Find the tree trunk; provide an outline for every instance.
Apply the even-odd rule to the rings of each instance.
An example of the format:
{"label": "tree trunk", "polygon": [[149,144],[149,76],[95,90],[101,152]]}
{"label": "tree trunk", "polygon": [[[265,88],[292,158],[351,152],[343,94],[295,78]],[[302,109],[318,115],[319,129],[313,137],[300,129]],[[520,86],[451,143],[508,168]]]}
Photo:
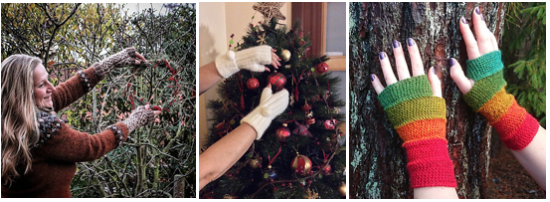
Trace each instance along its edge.
{"label": "tree trunk", "polygon": [[[447,105],[447,134],[449,154],[454,165],[455,176],[457,181],[457,191],[460,198],[482,198],[486,197],[487,176],[489,165],[489,153],[491,134],[491,128],[485,118],[475,112],[463,101],[461,93],[454,82],[450,77],[447,65],[447,59],[453,57],[465,68],[467,55],[458,24],[463,15],[472,27],[471,16],[474,7],[479,6],[491,31],[500,39],[506,8],[506,3],[350,3],[349,11],[350,23],[350,94],[351,106],[350,143],[351,153],[350,198],[412,198],[413,194],[406,168],[407,161],[405,152],[401,146],[403,142],[390,124],[371,84],[370,74],[377,74],[385,84],[377,53],[384,51],[388,54],[394,69],[394,58],[392,52],[392,41],[397,40],[404,44],[407,38],[413,38],[418,44],[426,72],[429,67],[434,66],[439,77],[442,81],[443,96]],[[410,61],[406,53],[409,66]]]}

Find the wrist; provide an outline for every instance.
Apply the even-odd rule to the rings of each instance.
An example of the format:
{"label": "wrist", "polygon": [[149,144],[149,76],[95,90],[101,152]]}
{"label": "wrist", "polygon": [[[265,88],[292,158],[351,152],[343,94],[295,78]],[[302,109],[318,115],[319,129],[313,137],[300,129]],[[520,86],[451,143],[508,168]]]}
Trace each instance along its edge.
{"label": "wrist", "polygon": [[272,122],[272,118],[263,116],[261,112],[261,107],[258,107],[255,109],[246,116],[241,120],[241,124],[245,123],[251,126],[256,131],[257,137],[256,135],[256,140],[262,139],[261,138],[271,123]]}
{"label": "wrist", "polygon": [[235,54],[235,52],[231,51],[229,51],[225,54],[223,54],[217,57],[215,61],[216,68],[218,72],[223,78],[227,78],[239,71],[239,69],[236,63]]}

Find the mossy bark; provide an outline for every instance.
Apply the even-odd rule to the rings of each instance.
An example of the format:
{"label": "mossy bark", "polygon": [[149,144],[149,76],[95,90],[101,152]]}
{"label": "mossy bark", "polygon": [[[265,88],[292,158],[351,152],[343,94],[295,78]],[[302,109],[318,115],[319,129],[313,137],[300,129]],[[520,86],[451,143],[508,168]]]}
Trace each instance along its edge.
{"label": "mossy bark", "polygon": [[350,198],[412,198],[413,194],[406,168],[407,161],[405,151],[401,148],[402,141],[394,130],[378,100],[376,92],[372,87],[370,75],[377,74],[385,85],[378,57],[379,52],[387,52],[392,64],[395,64],[392,52],[392,41],[397,40],[406,45],[406,38],[413,38],[418,44],[426,71],[433,66],[442,82],[443,95],[447,105],[447,134],[449,154],[453,162],[459,198],[485,198],[486,192],[491,128],[485,118],[473,111],[462,99],[462,94],[450,76],[447,64],[448,58],[455,58],[465,69],[467,57],[464,43],[458,26],[459,20],[463,15],[471,24],[471,16],[474,8],[479,6],[491,31],[500,39],[506,8],[506,3],[368,3],[350,3],[349,10],[350,44],[349,48],[350,60],[350,153]]}

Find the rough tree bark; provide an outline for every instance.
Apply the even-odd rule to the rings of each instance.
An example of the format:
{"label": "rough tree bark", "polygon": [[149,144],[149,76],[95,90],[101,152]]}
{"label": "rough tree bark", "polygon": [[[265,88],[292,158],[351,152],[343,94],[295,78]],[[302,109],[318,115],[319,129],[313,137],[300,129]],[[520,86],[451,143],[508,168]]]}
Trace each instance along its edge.
{"label": "rough tree bark", "polygon": [[[414,38],[419,46],[425,69],[434,66],[438,75],[442,81],[443,96],[447,105],[447,135],[449,152],[454,165],[455,175],[457,182],[457,191],[460,198],[482,198],[486,197],[487,176],[489,165],[489,151],[491,135],[491,128],[488,123],[482,116],[477,114],[463,101],[461,93],[450,77],[446,62],[448,58],[453,57],[465,68],[467,57],[465,46],[458,25],[460,17],[465,16],[471,26],[471,15],[474,8],[479,6],[491,31],[500,39],[506,8],[506,3],[350,3],[349,11],[350,41],[349,52],[351,56],[350,63],[350,97],[351,103],[350,146],[351,150],[350,161],[350,198],[412,198],[413,194],[406,168],[407,158],[401,146],[402,141],[389,122],[372,86],[369,75],[374,74],[383,77],[378,57],[379,52],[384,51],[388,54],[391,61],[395,64],[392,52],[392,41],[397,40],[404,44],[407,38]],[[380,80],[385,84],[384,79]]]}

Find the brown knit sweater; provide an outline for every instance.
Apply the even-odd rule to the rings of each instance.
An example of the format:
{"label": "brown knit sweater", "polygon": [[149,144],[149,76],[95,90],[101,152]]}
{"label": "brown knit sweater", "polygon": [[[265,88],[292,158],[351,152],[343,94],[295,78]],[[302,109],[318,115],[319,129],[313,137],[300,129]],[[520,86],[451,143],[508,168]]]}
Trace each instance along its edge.
{"label": "brown knit sweater", "polygon": [[[48,117],[51,122],[42,123],[41,128],[46,124],[50,124],[53,128],[57,128],[56,132],[45,132],[41,133],[41,144],[31,150],[33,160],[30,172],[15,179],[11,186],[2,185],[1,193],[3,197],[39,197],[43,198],[50,197],[71,197],[70,189],[70,185],[76,171],[76,162],[90,161],[100,158],[104,155],[118,146],[121,137],[125,141],[128,135],[128,131],[125,124],[121,123],[114,124],[119,129],[107,129],[100,133],[93,135],[77,131],[71,128],[56,117]],[[55,110],[59,110],[76,101],[90,90],[95,85],[100,81],[93,68],[89,68],[81,72],[84,74],[77,74],[64,83],[60,84],[52,96]],[[119,134],[115,133],[119,130]]]}

